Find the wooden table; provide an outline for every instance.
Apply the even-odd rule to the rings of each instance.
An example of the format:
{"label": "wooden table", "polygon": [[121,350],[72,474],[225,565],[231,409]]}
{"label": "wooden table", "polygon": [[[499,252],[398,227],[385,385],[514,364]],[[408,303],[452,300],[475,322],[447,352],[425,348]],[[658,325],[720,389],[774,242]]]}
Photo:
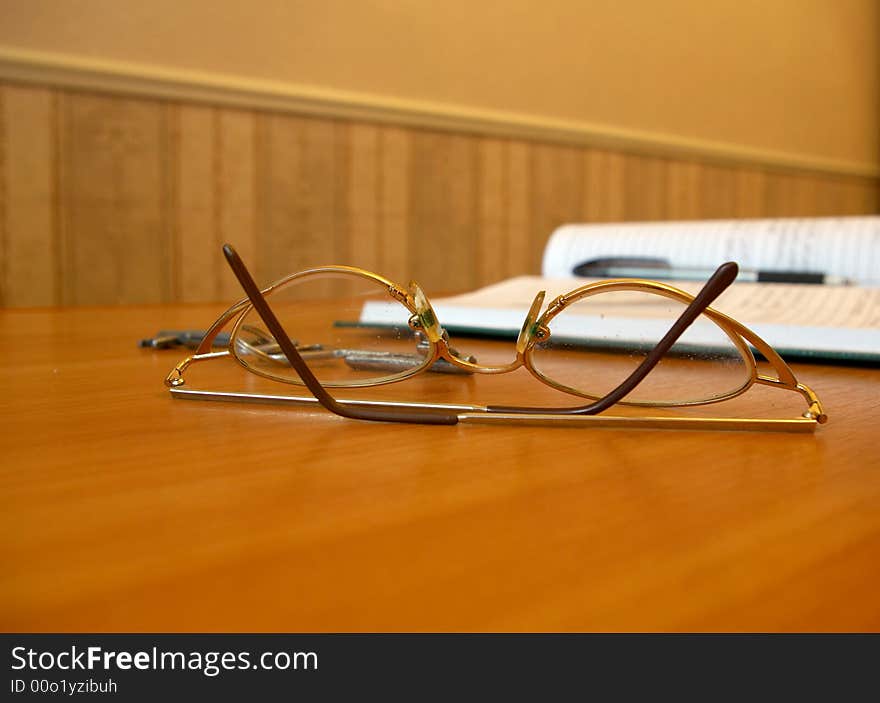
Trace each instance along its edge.
{"label": "wooden table", "polygon": [[[831,420],[814,434],[401,425],[350,421],[313,409],[172,400],[161,381],[184,352],[137,349],[136,341],[165,327],[207,327],[222,305],[2,311],[2,509],[0,513],[0,627],[8,631],[877,630],[880,626],[880,449],[880,369],[796,364],[795,372],[820,394]],[[386,392],[465,402],[540,402],[544,390],[523,371],[504,377],[409,381]],[[200,372],[206,382],[250,387],[257,382],[227,358]],[[769,400],[760,394],[737,401],[744,412],[760,412]],[[769,409],[794,417],[801,407]]]}

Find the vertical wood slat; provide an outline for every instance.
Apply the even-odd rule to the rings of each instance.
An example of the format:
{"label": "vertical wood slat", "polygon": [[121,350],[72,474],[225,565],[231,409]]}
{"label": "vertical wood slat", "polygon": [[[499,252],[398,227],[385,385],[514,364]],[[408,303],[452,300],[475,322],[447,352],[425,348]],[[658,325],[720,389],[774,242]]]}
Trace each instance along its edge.
{"label": "vertical wood slat", "polygon": [[527,144],[511,140],[484,138],[479,140],[478,195],[478,279],[487,282],[494,282],[505,278],[534,271],[534,246],[532,240],[532,220],[539,208],[533,207],[532,152]]}
{"label": "vertical wood slat", "polygon": [[851,212],[864,213],[871,212],[875,213],[880,211],[880,186],[877,181],[867,181],[863,179],[855,179],[849,181],[844,189],[844,194],[842,210],[845,212]]}
{"label": "vertical wood slat", "polygon": [[736,173],[735,180],[735,208],[734,217],[747,218],[757,218],[763,216],[765,212],[764,205],[764,193],[766,186],[766,176],[764,172],[754,168],[739,168]]}
{"label": "vertical wood slat", "polygon": [[490,281],[501,280],[507,276],[507,257],[503,255],[506,239],[508,200],[509,196],[505,170],[506,165],[504,141],[497,139],[482,139],[478,141],[479,159],[477,176],[478,186],[478,221],[477,226],[478,246],[477,257],[479,266],[477,273],[479,280]]}
{"label": "vertical wood slat", "polygon": [[713,166],[704,166],[701,170],[699,198],[699,219],[724,219],[734,217],[736,209],[736,173],[733,167],[711,165]]}
{"label": "vertical wood slat", "polygon": [[174,287],[180,301],[189,302],[220,299],[221,264],[217,228],[218,224],[215,220],[213,175],[214,169],[214,122],[211,108],[182,105],[174,110],[172,127],[174,156],[171,166],[176,170],[175,227],[176,274]]}
{"label": "vertical wood slat", "polygon": [[476,236],[477,204],[476,181],[477,146],[475,138],[434,132],[415,133],[413,137],[410,190],[410,212],[414,226],[411,231],[409,259],[411,275],[428,291],[450,291],[467,289],[470,281],[476,280],[476,261],[477,247]]}
{"label": "vertical wood slat", "polygon": [[[258,158],[264,171],[261,183],[263,187],[261,220],[262,226],[258,239],[258,270],[263,279],[272,279],[282,274],[289,264],[293,266],[291,270],[295,270],[298,261],[292,261],[289,252],[292,248],[290,240],[297,235],[297,203],[299,199],[299,173],[302,150],[298,132],[299,121],[288,117],[272,115],[266,117],[266,137],[261,143],[261,152]],[[294,248],[293,253],[298,259],[298,253]]]}
{"label": "vertical wood slat", "polygon": [[542,254],[549,234],[560,225],[569,222],[583,220],[584,161],[582,151],[576,148],[545,145],[532,146],[533,165],[531,177],[532,189],[529,200],[531,212],[529,249],[530,253],[529,268],[533,271],[540,270]]}
{"label": "vertical wood slat", "polygon": [[340,262],[354,265],[382,274],[380,251],[379,196],[380,172],[379,154],[380,144],[380,128],[372,125],[353,124],[345,127],[344,143],[346,171],[344,201],[338,210],[347,243],[347,254],[344,261],[340,258]]}
{"label": "vertical wood slat", "polygon": [[591,222],[620,222],[626,219],[625,205],[626,195],[626,155],[598,149],[585,149],[585,159],[584,216],[585,220]]}
{"label": "vertical wood slat", "polygon": [[413,274],[409,266],[412,224],[410,218],[410,205],[412,145],[412,132],[406,129],[382,126],[380,130],[379,139],[378,227],[378,251],[379,273],[405,285]]}
{"label": "vertical wood slat", "polygon": [[772,212],[773,216],[784,217],[794,216],[798,212],[797,192],[796,194],[797,181],[794,175],[786,173],[775,175],[768,180],[765,192],[765,201],[764,205],[765,211]]}
{"label": "vertical wood slat", "polygon": [[653,221],[666,219],[666,167],[665,160],[654,157],[637,155],[626,155],[624,205],[625,219],[635,221]]}
{"label": "vertical wood slat", "polygon": [[256,251],[253,258],[258,261],[258,275],[264,283],[298,270],[328,263],[338,263],[339,257],[345,258],[343,244],[338,237],[337,209],[343,206],[339,201],[337,182],[344,174],[338,143],[341,137],[339,126],[333,121],[275,115],[267,117],[267,129],[259,163],[267,170],[260,177],[260,231],[255,240]]}
{"label": "vertical wood slat", "polygon": [[295,270],[329,262],[356,264],[403,282],[416,277],[430,292],[465,290],[509,276],[539,271],[541,252],[552,229],[564,222],[862,214],[879,211],[880,189],[877,179],[798,173],[744,165],[712,165],[695,158],[658,158],[605,149],[554,145],[519,139],[481,137],[411,128],[104,95],[49,88],[28,88],[1,84],[0,99],[0,303],[10,306],[66,304],[230,300],[241,295],[218,250],[222,241],[233,241],[263,283]]}
{"label": "vertical wood slat", "polygon": [[161,166],[162,123],[159,105],[152,101],[69,94],[64,101],[61,140],[65,192],[63,200],[67,250],[62,302],[73,304],[132,303],[159,301],[170,298],[170,290],[163,290],[162,249],[167,245],[163,228]]}
{"label": "vertical wood slat", "polygon": [[667,183],[665,193],[666,198],[665,211],[667,218],[671,220],[681,220],[698,219],[701,215],[700,188],[700,180],[704,170],[699,163],[691,161],[669,161],[666,165],[666,175]]}
{"label": "vertical wood slat", "polygon": [[[255,212],[257,208],[255,182],[255,119],[252,113],[234,110],[218,110],[215,137],[215,201],[217,228],[223,243],[232,241],[243,259],[248,262],[254,261],[256,252]],[[222,258],[219,248],[215,242],[214,250],[207,254],[221,262],[220,293],[222,299],[233,300],[242,296],[241,288]]]}
{"label": "vertical wood slat", "polygon": [[[506,270],[505,277],[536,272],[532,265],[529,238],[531,229],[532,207],[532,198],[529,188],[531,176],[530,144],[520,141],[509,141],[506,146],[506,173],[508,208],[505,246],[506,252]],[[485,284],[498,279],[484,280]]]}
{"label": "vertical wood slat", "polygon": [[49,90],[7,86],[0,88],[0,247],[0,304],[7,306],[34,306],[51,305],[57,302],[56,259],[59,253],[55,242],[54,143],[52,138],[54,103],[53,97]]}

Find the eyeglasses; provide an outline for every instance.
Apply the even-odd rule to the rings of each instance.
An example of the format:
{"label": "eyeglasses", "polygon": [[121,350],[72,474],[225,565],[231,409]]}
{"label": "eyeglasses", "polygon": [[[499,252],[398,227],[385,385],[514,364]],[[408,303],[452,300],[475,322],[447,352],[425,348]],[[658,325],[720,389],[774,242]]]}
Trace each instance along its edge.
{"label": "eyeglasses", "polygon": [[[734,281],[739,268],[733,262],[723,263],[695,296],[660,282],[632,279],[593,282],[553,299],[544,309],[545,292],[537,292],[516,339],[514,360],[470,356],[453,348],[426,295],[415,282],[405,288],[375,273],[348,266],[324,266],[292,274],[260,290],[233,247],[224,245],[224,255],[246,293],[210,326],[194,354],[181,361],[164,380],[176,398],[319,404],[340,416],[358,419],[437,424],[476,423],[519,423],[537,425],[810,431],[828,419],[815,393],[801,382],[771,346],[739,322],[708,306]],[[546,386],[591,402],[573,407],[485,406],[336,398],[329,389],[362,388],[399,382],[423,373],[502,374],[523,367]],[[671,408],[716,403],[740,396],[756,384],[796,392],[809,406],[801,417],[788,419],[625,415],[599,414],[616,405],[649,408]],[[230,356],[251,373],[276,381],[307,388],[312,397],[271,394],[214,392],[185,388],[184,373],[192,363]],[[759,374],[753,348],[767,361],[775,374]],[[222,331],[231,326],[225,350],[213,349]],[[640,309],[636,323],[616,311]]]}

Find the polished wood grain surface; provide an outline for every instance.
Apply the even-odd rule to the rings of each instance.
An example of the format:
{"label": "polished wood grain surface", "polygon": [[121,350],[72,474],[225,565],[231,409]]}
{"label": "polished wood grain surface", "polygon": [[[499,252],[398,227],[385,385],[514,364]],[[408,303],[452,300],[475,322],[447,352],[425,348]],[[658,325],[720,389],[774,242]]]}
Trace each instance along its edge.
{"label": "polished wood grain surface", "polygon": [[[350,421],[313,409],[172,400],[161,381],[184,352],[139,350],[135,341],[164,327],[206,327],[223,308],[219,304],[115,308],[45,309],[0,312],[0,342],[3,350],[0,521],[0,627],[5,630],[42,631],[676,630],[878,630],[880,618],[876,587],[880,572],[880,460],[875,437],[880,406],[880,370],[797,364],[795,370],[824,400],[831,420],[813,435],[752,433],[411,426]],[[418,379],[387,388],[392,396],[483,402],[540,400],[545,391],[522,371],[505,377]],[[191,383],[242,389],[259,382],[226,358],[191,369]],[[743,398],[737,411],[797,413],[769,397]]]}
{"label": "polished wood grain surface", "polygon": [[319,263],[346,263],[379,271],[398,280],[413,276],[432,289],[469,290],[514,275],[538,272],[545,243],[553,229],[566,222],[582,222],[872,214],[880,208],[878,178],[769,167],[743,160],[723,164],[693,156],[659,156],[600,146],[562,144],[401,125],[199,104],[188,102],[0,82],[0,304],[7,307],[212,301],[236,295],[219,257],[204,256],[227,241],[234,243],[264,281]]}

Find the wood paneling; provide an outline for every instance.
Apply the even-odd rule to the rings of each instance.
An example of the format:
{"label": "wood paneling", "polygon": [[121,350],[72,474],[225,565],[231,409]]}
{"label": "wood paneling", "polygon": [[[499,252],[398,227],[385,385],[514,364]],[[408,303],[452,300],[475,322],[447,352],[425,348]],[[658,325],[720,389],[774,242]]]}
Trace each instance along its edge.
{"label": "wood paneling", "polygon": [[607,222],[622,221],[626,219],[624,201],[626,176],[625,165],[625,158],[623,154],[599,150],[587,150],[585,156],[586,164],[584,221],[593,222]]}
{"label": "wood paneling", "polygon": [[10,87],[0,92],[0,302],[9,306],[51,305],[59,300],[59,251],[56,223],[55,154],[54,141],[56,110],[56,100],[48,90]]}
{"label": "wood paneling", "polygon": [[214,118],[210,108],[188,106],[170,107],[172,125],[171,162],[169,166],[174,185],[172,202],[175,247],[174,292],[178,299],[185,302],[220,298],[221,259],[216,257],[206,260],[204,251],[217,251],[220,245],[215,218],[215,196],[213,175],[215,168]]}
{"label": "wood paneling", "polygon": [[577,147],[536,144],[530,146],[532,158],[530,192],[525,196],[530,210],[528,248],[530,261],[539,263],[548,234],[563,223],[583,220],[584,216],[582,212],[584,176],[582,150]]}
{"label": "wood paneling", "polygon": [[380,270],[394,280],[403,282],[413,275],[409,262],[410,240],[410,189],[411,133],[407,129],[382,127],[379,136],[379,183],[378,196],[379,218],[379,244],[378,259],[381,264]]}
{"label": "wood paneling", "polygon": [[66,92],[60,96],[61,112],[58,135],[61,211],[57,214],[62,224],[61,259],[61,302],[67,304],[159,302],[171,300],[169,215],[163,181],[167,174],[167,124],[162,104],[155,101],[117,98]]}
{"label": "wood paneling", "polygon": [[343,200],[339,207],[339,216],[343,223],[347,242],[347,257],[361,267],[375,271],[382,270],[379,209],[380,165],[380,130],[374,125],[353,124],[346,127],[345,142],[345,172],[340,178],[344,187]]}
{"label": "wood paneling", "polygon": [[701,201],[700,182],[702,171],[700,164],[694,161],[670,161],[666,164],[665,211],[668,218],[672,220],[685,220],[696,219],[701,216]]}
{"label": "wood paneling", "polygon": [[525,142],[509,141],[505,144],[507,159],[506,165],[507,187],[507,238],[505,243],[507,268],[506,277],[525,272],[537,271],[536,263],[531,260],[529,245],[529,237],[532,207],[531,206],[531,192],[529,188],[529,163],[528,159],[529,147]]}
{"label": "wood paneling", "polygon": [[410,186],[409,259],[411,272],[427,290],[449,289],[456,290],[466,289],[478,276],[477,206],[478,148],[479,139],[463,135],[419,131],[414,133],[412,155],[409,172]]}
{"label": "wood paneling", "polygon": [[542,249],[552,229],[564,222],[863,214],[878,212],[878,179],[705,162],[690,156],[677,159],[597,148],[334,119],[57,89],[0,84],[0,302],[6,306],[232,300],[240,293],[220,254],[221,242],[232,241],[263,283],[300,268],[329,263],[346,263],[373,269],[399,281],[416,278],[430,291],[464,290],[517,274],[539,272]]}

